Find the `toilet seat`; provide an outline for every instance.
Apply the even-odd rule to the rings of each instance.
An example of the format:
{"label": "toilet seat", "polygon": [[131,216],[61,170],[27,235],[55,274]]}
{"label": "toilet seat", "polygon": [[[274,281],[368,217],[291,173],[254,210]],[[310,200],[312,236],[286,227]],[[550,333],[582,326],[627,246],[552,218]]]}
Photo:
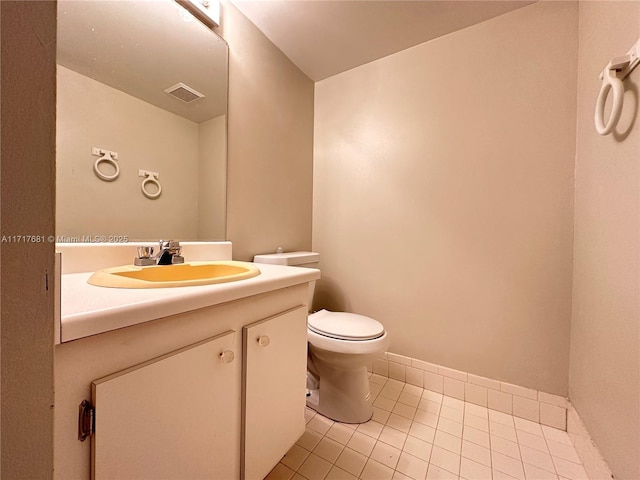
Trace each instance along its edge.
{"label": "toilet seat", "polygon": [[[342,312],[333,312],[322,310],[312,314],[308,318],[307,339],[311,349],[317,348],[336,353],[341,353],[351,355],[362,355],[385,351],[389,344],[389,336],[380,323],[370,318],[359,315]],[[350,316],[365,318],[368,325],[370,321],[380,326],[381,332],[380,334],[371,339],[359,339],[355,338],[343,339],[317,332],[311,328],[311,324],[315,324],[317,329],[319,324],[325,327],[324,331],[333,329],[325,325],[324,322],[316,322],[316,319],[327,318],[330,316],[337,320],[342,318],[342,323],[346,324],[351,322],[345,322],[344,319]],[[375,335],[369,332],[369,336]],[[345,336],[342,330],[342,336]]]}
{"label": "toilet seat", "polygon": [[380,337],[385,333],[384,328],[381,323],[369,317],[352,313],[340,312],[331,312],[324,309],[308,316],[308,329],[319,335],[339,340],[350,341],[360,341],[373,340]]}

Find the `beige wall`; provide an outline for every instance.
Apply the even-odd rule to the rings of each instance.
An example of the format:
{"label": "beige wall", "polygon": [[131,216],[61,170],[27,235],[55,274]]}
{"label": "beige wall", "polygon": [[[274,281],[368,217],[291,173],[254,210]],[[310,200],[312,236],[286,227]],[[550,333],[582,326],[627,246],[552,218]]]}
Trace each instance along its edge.
{"label": "beige wall", "polygon": [[580,2],[576,181],[575,186],[575,227],[573,306],[571,335],[570,396],[572,402],[607,461],[617,479],[640,479],[640,175],[639,68],[625,82],[625,100],[623,116],[614,134],[604,137],[597,135],[593,125],[594,106],[600,87],[599,74],[611,58],[624,54],[640,36],[640,2]]}
{"label": "beige wall", "polygon": [[[57,114],[57,170],[56,227],[58,235],[73,236],[128,236],[130,240],[163,238],[198,239],[198,221],[199,125],[64,67],[58,65]],[[118,152],[119,177],[111,182],[102,181],[93,172],[93,163],[98,159],[90,154],[93,146]],[[141,191],[142,178],[138,176],[139,169],[158,172],[163,191],[160,197],[154,200],[146,198]],[[110,175],[114,172],[103,165],[100,170]]]}
{"label": "beige wall", "polygon": [[198,239],[207,240],[222,240],[226,238],[225,232],[226,218],[226,154],[227,150],[226,139],[226,115],[221,115],[198,125],[199,153],[198,186]]}
{"label": "beige wall", "polygon": [[546,2],[532,5],[316,83],[314,160],[313,249],[321,254],[322,277],[314,304],[373,316],[383,322],[391,336],[391,351],[469,372],[557,394],[566,394],[571,306],[572,211],[575,144],[575,100],[577,32],[577,7],[575,3]]}
{"label": "beige wall", "polygon": [[[1,28],[1,101],[0,110],[2,115],[0,188],[1,232],[3,236],[26,235],[45,235],[45,241],[40,243],[12,242],[1,243],[0,265],[1,339],[1,417],[2,429],[0,466],[3,479],[46,479],[52,477],[53,459],[53,290],[54,244],[46,241],[46,237],[54,233],[55,125],[55,67],[56,11],[54,2],[21,2],[1,1],[0,6]],[[49,290],[45,288],[47,274],[49,278]]]}
{"label": "beige wall", "polygon": [[280,244],[287,250],[308,250],[311,246],[312,206],[313,82],[298,69],[247,19],[229,1],[223,1],[222,26],[218,31],[229,44],[228,164],[227,195],[227,239],[233,242],[234,259],[250,261],[255,254],[273,252]]}

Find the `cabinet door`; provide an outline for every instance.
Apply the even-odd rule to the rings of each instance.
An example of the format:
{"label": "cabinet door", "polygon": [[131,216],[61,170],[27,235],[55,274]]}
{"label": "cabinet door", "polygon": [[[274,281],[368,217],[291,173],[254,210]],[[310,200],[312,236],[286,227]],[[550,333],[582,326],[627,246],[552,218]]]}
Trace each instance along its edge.
{"label": "cabinet door", "polygon": [[243,424],[243,454],[242,458],[243,478],[249,480],[262,480],[305,431],[304,413],[306,400],[307,316],[306,307],[301,306],[276,316],[243,327],[243,365],[243,405],[244,409]]}
{"label": "cabinet door", "polygon": [[241,360],[232,356],[236,342],[236,332],[229,331],[220,335],[97,380],[92,383],[92,395],[95,408],[95,433],[92,439],[92,478],[98,480],[128,479],[239,479],[240,440],[239,435]]}

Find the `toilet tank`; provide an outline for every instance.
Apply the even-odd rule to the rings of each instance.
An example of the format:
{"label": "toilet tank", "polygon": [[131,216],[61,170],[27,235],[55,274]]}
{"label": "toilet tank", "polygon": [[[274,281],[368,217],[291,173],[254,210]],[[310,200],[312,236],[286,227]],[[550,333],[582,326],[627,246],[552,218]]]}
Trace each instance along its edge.
{"label": "toilet tank", "polygon": [[[319,253],[303,251],[299,251],[293,252],[255,255],[253,259],[254,263],[258,263],[300,267],[307,268],[314,268],[319,269]],[[311,281],[309,284],[308,310],[311,311],[315,286],[315,281]]]}

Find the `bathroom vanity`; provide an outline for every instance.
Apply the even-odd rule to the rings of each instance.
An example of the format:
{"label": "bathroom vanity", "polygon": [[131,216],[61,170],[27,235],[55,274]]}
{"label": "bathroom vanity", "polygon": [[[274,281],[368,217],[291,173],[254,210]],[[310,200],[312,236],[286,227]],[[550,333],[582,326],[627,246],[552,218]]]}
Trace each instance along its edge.
{"label": "bathroom vanity", "polygon": [[[219,285],[152,289],[136,294],[130,290],[95,287],[86,283],[87,272],[62,274],[60,342],[55,351],[55,479],[172,478],[263,479],[304,431],[307,295],[309,282],[319,278],[318,270],[260,264],[261,274],[253,278]],[[95,431],[82,442],[78,438],[80,425],[95,426]],[[81,402],[91,403],[84,414],[79,414]]]}
{"label": "bathroom vanity", "polygon": [[[306,328],[308,283],[320,277],[317,270],[265,265],[258,276],[228,283],[148,289],[109,288],[87,284],[89,277],[98,270],[132,265],[138,244],[87,244],[57,245],[62,280],[55,283],[59,297],[55,339],[54,478],[62,480],[157,478],[204,479],[262,479],[303,433],[306,377]],[[225,238],[228,47],[225,41],[199,22],[188,22],[175,2],[161,2],[149,10],[147,2],[84,2],[58,1],[56,160],[56,233],[67,242],[117,242],[132,238]],[[227,242],[183,244],[185,262],[231,260],[231,245]],[[179,85],[206,97],[196,108],[171,98]],[[121,178],[103,168],[117,166],[116,159],[123,165]],[[150,194],[145,187],[152,175],[158,191]],[[176,73],[191,85],[174,84]],[[180,168],[175,167],[179,151]]]}

